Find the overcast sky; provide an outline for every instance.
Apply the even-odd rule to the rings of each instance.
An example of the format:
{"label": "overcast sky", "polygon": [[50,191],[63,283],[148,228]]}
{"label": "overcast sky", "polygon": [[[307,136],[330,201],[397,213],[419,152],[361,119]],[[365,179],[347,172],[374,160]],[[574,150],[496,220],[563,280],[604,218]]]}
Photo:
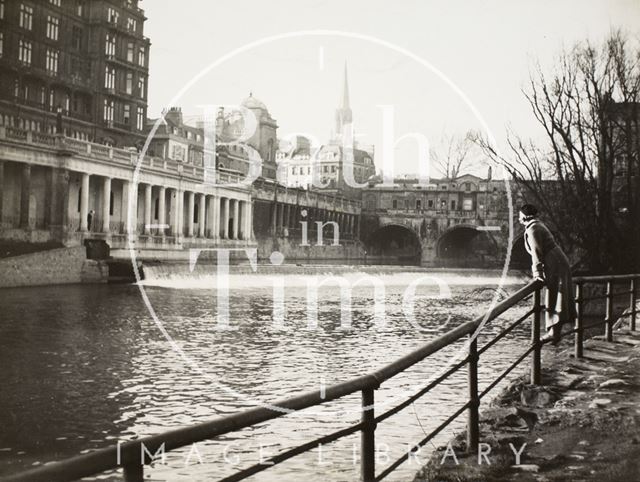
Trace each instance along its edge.
{"label": "overcast sky", "polygon": [[[275,1],[147,0],[140,3],[146,14],[145,33],[151,40],[149,100],[149,117],[155,117],[196,75],[223,56],[247,44],[292,31],[331,30],[373,37],[376,41],[333,35],[303,35],[263,43],[236,55],[206,73],[175,104],[181,105],[186,116],[199,115],[201,104],[237,104],[250,93],[265,103],[278,123],[280,136],[304,131],[325,142],[334,126],[334,111],[341,99],[343,62],[348,62],[351,105],[356,129],[362,142],[375,144],[377,154],[382,150],[382,105],[394,105],[396,137],[408,132],[422,133],[436,146],[443,133],[463,135],[466,130],[483,128],[470,106],[474,105],[500,143],[508,123],[519,133],[536,136],[538,131],[521,93],[533,58],[539,60],[544,68],[550,68],[559,50],[587,37],[598,43],[614,28],[621,27],[636,36],[640,25],[640,0],[555,0],[383,1],[375,0],[353,1]],[[396,151],[398,171],[415,171],[416,147],[409,141],[403,141]],[[390,46],[413,53],[429,64],[430,68]]]}

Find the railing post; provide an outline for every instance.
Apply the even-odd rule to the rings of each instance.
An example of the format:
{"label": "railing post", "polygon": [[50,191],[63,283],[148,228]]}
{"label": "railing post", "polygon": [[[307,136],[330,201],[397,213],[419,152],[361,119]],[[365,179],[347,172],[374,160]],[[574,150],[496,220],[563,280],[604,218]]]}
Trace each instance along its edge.
{"label": "railing post", "polygon": [[374,403],[374,388],[367,388],[362,391],[362,420],[363,427],[361,433],[361,480],[364,482],[373,482],[375,479],[375,438]]}
{"label": "railing post", "polygon": [[612,308],[613,298],[612,281],[607,281],[606,286],[606,301],[605,324],[605,336],[607,342],[613,342],[613,312]]}
{"label": "railing post", "polygon": [[137,463],[130,464],[124,465],[123,472],[125,482],[144,482],[144,465]]}
{"label": "railing post", "polygon": [[583,358],[583,290],[582,283],[577,283],[576,288],[576,311],[575,330],[576,328],[575,337],[575,341],[574,354],[575,358]]}
{"label": "railing post", "polygon": [[636,327],[636,278],[632,278],[630,282],[630,307],[631,311],[630,330],[635,331]]}
{"label": "railing post", "polygon": [[540,336],[541,314],[541,288],[537,288],[534,294],[534,307],[531,334],[531,342],[533,346],[531,361],[530,380],[531,384],[538,385],[541,383],[541,353]]}
{"label": "railing post", "polygon": [[476,452],[479,442],[479,409],[478,386],[478,367],[477,338],[472,334],[469,344],[468,361],[468,381],[469,403],[468,413],[467,436],[467,452]]}

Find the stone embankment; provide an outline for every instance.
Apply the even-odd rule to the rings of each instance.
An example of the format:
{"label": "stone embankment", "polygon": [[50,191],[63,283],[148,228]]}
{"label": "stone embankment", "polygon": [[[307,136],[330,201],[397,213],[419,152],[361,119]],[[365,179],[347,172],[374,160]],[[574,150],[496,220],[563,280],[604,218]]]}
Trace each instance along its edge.
{"label": "stone embankment", "polygon": [[109,276],[108,267],[105,262],[87,259],[85,246],[54,249],[0,259],[0,288],[81,283],[98,283],[107,282]]}
{"label": "stone embankment", "polygon": [[463,433],[453,439],[448,446],[438,448],[428,464],[415,476],[414,482],[536,481],[592,481],[631,482],[640,481],[640,331],[616,330],[613,343],[608,343],[601,337],[595,337],[585,342],[584,358],[574,359],[567,342],[557,348],[545,347],[543,362],[543,384],[539,386],[528,385],[525,377],[515,381],[481,414],[481,452],[467,455]]}

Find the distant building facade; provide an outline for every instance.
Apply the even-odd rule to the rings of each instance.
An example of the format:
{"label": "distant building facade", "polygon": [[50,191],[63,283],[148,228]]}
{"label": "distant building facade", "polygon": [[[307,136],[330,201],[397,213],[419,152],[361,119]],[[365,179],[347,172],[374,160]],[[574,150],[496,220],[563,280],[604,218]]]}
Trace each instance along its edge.
{"label": "distant building facade", "polygon": [[352,170],[354,183],[363,184],[376,173],[373,148],[360,146],[354,138],[353,114],[350,105],[347,70],[345,65],[341,105],[335,110],[335,129],[328,143],[317,146],[311,146],[309,140],[299,137],[294,140],[287,149],[278,152],[279,177],[285,185],[292,187],[301,187],[305,189],[313,189],[342,194],[351,198],[360,198],[361,189],[354,187],[345,175],[347,169]]}
{"label": "distant building facade", "polygon": [[9,127],[50,134],[63,133],[68,137],[120,147],[139,145],[143,142],[147,108],[148,68],[150,42],[143,34],[145,17],[136,0],[0,0],[0,125]]}

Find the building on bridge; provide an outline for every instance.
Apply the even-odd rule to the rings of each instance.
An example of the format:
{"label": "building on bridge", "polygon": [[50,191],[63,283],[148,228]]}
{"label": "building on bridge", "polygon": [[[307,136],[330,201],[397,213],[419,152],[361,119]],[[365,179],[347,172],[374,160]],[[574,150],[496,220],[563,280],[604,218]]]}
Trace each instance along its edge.
{"label": "building on bridge", "polygon": [[463,175],[453,179],[431,179],[429,185],[421,186],[416,178],[398,178],[392,186],[372,183],[363,193],[363,215],[361,238],[367,247],[370,262],[379,262],[473,266],[490,265],[503,262],[508,224],[508,199],[504,181],[481,178],[473,175]]}
{"label": "building on bridge", "polygon": [[150,41],[143,36],[144,13],[137,5],[137,0],[52,1],[42,2],[16,0],[0,2],[0,125],[12,128],[50,134],[63,133],[68,137],[115,146],[137,146],[143,141],[147,107],[148,63]]}

